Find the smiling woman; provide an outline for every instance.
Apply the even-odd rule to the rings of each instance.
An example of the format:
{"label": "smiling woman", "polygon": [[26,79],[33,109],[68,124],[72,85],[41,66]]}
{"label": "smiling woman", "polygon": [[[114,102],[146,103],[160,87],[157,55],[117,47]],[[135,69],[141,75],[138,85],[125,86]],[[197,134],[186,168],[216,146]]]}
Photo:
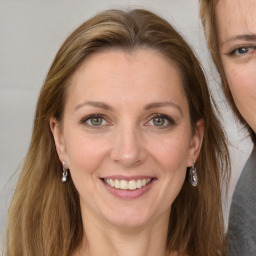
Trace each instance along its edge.
{"label": "smiling woman", "polygon": [[[168,222],[171,205],[181,188],[185,178],[187,166],[191,166],[197,157],[199,152],[203,137],[203,120],[198,121],[195,128],[196,132],[192,135],[188,103],[182,88],[182,81],[177,65],[169,61],[157,51],[142,47],[131,51],[126,51],[118,49],[108,49],[103,52],[93,54],[82,64],[71,78],[66,100],[63,120],[60,126],[55,118],[51,118],[51,124],[60,160],[65,162],[80,196],[82,216],[91,214],[95,222],[100,223],[103,228],[106,221],[114,225],[133,227],[145,225],[151,220],[158,223],[161,215]],[[128,201],[122,199],[138,199]],[[97,63],[101,63],[100,70]],[[83,223],[88,222],[85,217]]]}
{"label": "smiling woman", "polygon": [[199,63],[188,45],[169,23],[154,14],[144,10],[132,10],[128,12],[110,10],[99,14],[83,24],[65,41],[57,54],[41,91],[37,106],[32,140],[9,212],[7,235],[6,255],[87,255],[132,255],[136,256],[197,255],[225,255],[224,232],[221,202],[221,178],[225,186],[228,178],[229,158],[224,134],[211,105],[211,101],[204,75]]}

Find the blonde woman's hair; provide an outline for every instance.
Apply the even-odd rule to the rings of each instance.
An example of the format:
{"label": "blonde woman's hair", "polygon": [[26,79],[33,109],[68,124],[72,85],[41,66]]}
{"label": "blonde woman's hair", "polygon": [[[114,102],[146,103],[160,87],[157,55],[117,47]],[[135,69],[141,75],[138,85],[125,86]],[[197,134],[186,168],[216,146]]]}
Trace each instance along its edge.
{"label": "blonde woman's hair", "polygon": [[9,211],[6,238],[6,248],[5,252],[7,256],[43,256],[72,255],[80,245],[84,235],[78,193],[71,179],[65,184],[61,184],[61,169],[49,123],[50,118],[55,117],[61,124],[67,89],[70,85],[71,76],[86,59],[89,55],[108,49],[117,49],[128,51],[144,48],[154,49],[176,64],[180,71],[182,77],[184,90],[189,106],[192,129],[198,120],[205,119],[205,134],[201,152],[196,164],[200,184],[193,188],[189,182],[185,181],[180,193],[173,204],[169,222],[167,246],[168,251],[176,250],[182,255],[188,252],[190,256],[207,256],[225,255],[224,232],[221,192],[221,181],[226,184],[229,174],[229,159],[227,146],[223,130],[214,112],[203,71],[197,59],[188,45],[172,26],[163,19],[151,12],[140,9],[125,11],[111,10],[100,13],[84,23],[71,34],[62,45],[55,58],[49,71],[40,93],[34,120],[33,134],[31,141],[11,204]]}
{"label": "blonde woman's hair", "polygon": [[224,93],[231,108],[240,122],[247,130],[254,144],[256,144],[256,135],[240,113],[236,105],[232,96],[228,82],[225,74],[223,65],[221,59],[219,47],[218,28],[216,18],[216,6],[219,0],[199,0],[200,6],[200,14],[201,20],[203,25],[208,47],[215,65],[220,75],[222,88]]}

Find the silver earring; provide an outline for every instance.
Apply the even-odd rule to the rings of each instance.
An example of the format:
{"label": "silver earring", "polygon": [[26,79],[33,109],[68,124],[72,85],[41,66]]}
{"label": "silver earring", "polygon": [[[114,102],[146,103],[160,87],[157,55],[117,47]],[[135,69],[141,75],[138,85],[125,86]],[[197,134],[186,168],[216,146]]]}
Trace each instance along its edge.
{"label": "silver earring", "polygon": [[62,170],[62,176],[61,180],[64,184],[66,182],[68,177],[68,173],[66,167],[65,168],[65,163],[63,160],[62,164],[62,168],[63,172]]}
{"label": "silver earring", "polygon": [[193,163],[192,166],[189,171],[189,180],[192,186],[197,186],[198,182],[197,170],[196,169]]}

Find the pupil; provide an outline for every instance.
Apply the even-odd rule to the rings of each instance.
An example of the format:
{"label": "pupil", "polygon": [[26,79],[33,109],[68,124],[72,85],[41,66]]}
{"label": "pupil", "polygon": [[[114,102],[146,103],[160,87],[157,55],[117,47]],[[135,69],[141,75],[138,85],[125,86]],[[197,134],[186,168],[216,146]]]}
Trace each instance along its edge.
{"label": "pupil", "polygon": [[164,123],[164,118],[157,117],[156,119],[155,117],[153,121],[156,126],[162,126]]}
{"label": "pupil", "polygon": [[91,123],[94,125],[101,125],[102,121],[102,118],[92,118]]}
{"label": "pupil", "polygon": [[239,51],[239,53],[247,53],[247,49],[245,48],[240,48]]}

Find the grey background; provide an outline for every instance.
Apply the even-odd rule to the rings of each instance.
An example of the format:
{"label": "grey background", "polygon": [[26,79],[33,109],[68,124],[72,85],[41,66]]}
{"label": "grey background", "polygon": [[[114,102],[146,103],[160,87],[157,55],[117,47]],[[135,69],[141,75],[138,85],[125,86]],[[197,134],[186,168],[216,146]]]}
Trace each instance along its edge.
{"label": "grey background", "polygon": [[194,49],[205,69],[211,90],[221,110],[223,117],[223,124],[229,136],[232,161],[232,178],[227,198],[223,203],[227,220],[230,201],[233,190],[242,168],[253,146],[241,128],[234,119],[232,114],[226,104],[218,84],[219,79],[208,53],[198,14],[198,5],[197,0],[93,0],[87,0],[62,1],[54,0],[49,1],[37,0],[32,1],[18,0],[0,0],[0,234],[4,227],[5,219],[9,203],[22,162],[28,148],[32,129],[32,122],[39,91],[50,65],[59,47],[66,37],[79,25],[98,11],[110,8],[144,7],[157,13],[164,17],[179,30]]}

